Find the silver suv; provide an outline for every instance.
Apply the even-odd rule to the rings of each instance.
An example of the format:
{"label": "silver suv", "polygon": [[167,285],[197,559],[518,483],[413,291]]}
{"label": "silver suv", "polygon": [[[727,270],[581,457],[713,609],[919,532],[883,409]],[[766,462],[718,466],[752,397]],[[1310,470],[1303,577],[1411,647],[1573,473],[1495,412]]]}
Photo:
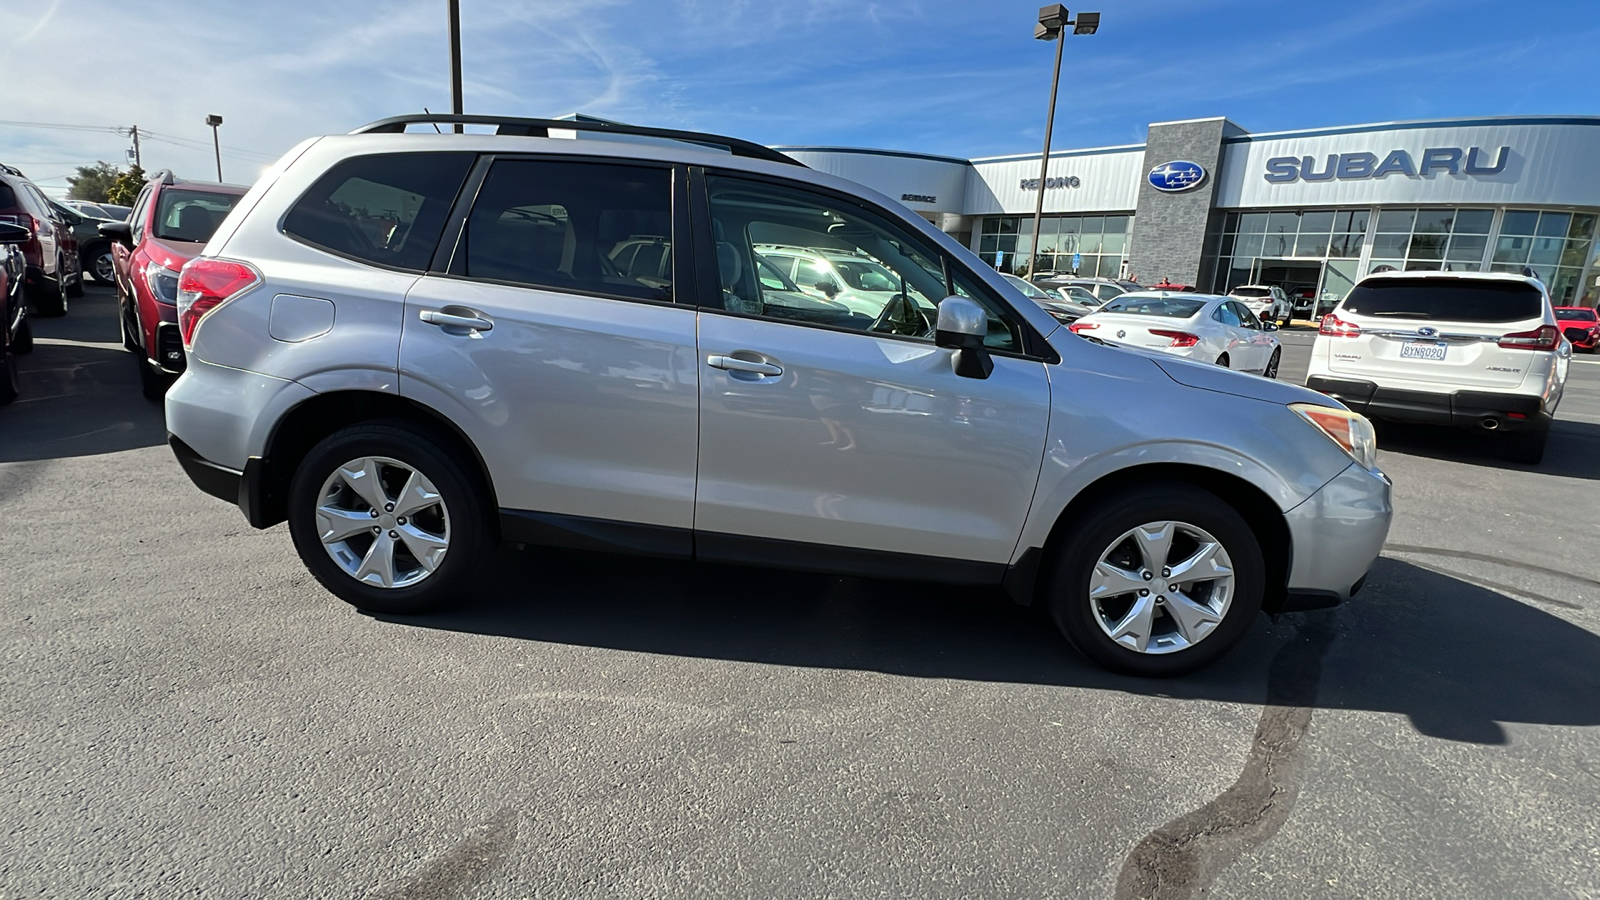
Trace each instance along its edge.
{"label": "silver suv", "polygon": [[[710,135],[540,120],[411,115],[300,144],[264,175],[180,276],[179,316],[189,367],[165,398],[171,446],[196,485],[237,505],[256,528],[285,521],[304,564],[331,592],[363,609],[406,614],[460,601],[490,549],[505,541],[976,585],[1045,606],[1072,643],[1102,666],[1150,676],[1185,672],[1216,658],[1241,638],[1259,612],[1332,605],[1356,592],[1384,541],[1392,509],[1368,422],[1321,393],[1075,336],[958,244],[897,202],[753,144]],[[764,275],[757,246],[781,243],[870,258],[906,285],[869,310],[792,302],[794,283]],[[642,235],[671,262],[632,277],[611,256]],[[499,134],[406,133],[408,124],[498,123]],[[545,128],[602,132],[586,140],[541,137]]]}

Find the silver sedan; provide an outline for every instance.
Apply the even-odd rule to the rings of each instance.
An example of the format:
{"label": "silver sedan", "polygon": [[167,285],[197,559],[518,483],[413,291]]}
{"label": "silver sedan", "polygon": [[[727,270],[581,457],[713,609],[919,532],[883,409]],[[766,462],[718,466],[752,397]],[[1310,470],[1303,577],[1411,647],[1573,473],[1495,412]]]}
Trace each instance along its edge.
{"label": "silver sedan", "polygon": [[1139,292],[1118,296],[1094,313],[1080,318],[1069,326],[1073,332],[1110,343],[1158,351],[1276,379],[1282,353],[1274,324],[1261,322],[1245,305],[1230,297],[1189,293]]}

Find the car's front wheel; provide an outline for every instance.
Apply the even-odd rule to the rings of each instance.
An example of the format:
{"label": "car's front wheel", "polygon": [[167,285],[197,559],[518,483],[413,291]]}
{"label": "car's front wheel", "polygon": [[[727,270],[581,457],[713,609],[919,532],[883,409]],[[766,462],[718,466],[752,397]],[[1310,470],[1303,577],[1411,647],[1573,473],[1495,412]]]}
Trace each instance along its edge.
{"label": "car's front wheel", "polygon": [[109,244],[92,246],[84,255],[83,262],[83,270],[87,272],[100,284],[113,284],[115,279],[114,258]]}
{"label": "car's front wheel", "polygon": [[1271,379],[1277,379],[1281,356],[1281,348],[1274,348],[1268,363],[1263,372],[1264,377]]}
{"label": "car's front wheel", "polygon": [[399,421],[355,425],[334,433],[316,445],[297,468],[290,487],[288,521],[295,546],[304,563],[321,584],[337,596],[360,609],[378,613],[409,614],[436,609],[462,597],[485,555],[492,532],[486,500],[474,481],[429,434]]}
{"label": "car's front wheel", "polygon": [[1243,637],[1261,607],[1265,586],[1265,565],[1260,545],[1248,523],[1228,504],[1210,492],[1182,483],[1157,483],[1103,499],[1077,517],[1057,547],[1046,584],[1048,609],[1061,631],[1081,653],[1108,669],[1138,676],[1170,676],[1190,672],[1217,659]]}

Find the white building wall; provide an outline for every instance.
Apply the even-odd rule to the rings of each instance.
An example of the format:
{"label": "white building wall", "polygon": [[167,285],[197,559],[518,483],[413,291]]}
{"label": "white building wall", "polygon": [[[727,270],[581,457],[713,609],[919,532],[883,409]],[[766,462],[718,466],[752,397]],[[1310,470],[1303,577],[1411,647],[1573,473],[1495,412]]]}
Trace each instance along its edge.
{"label": "white building wall", "polygon": [[[1092,151],[1052,152],[1049,173],[1051,179],[1077,177],[1079,187],[1053,187],[1046,190],[1044,211],[1050,213],[1133,211],[1136,207],[1140,182],[1144,175],[1144,149],[1141,145]],[[1040,160],[1034,156],[973,160],[966,188],[966,204],[962,212],[967,215],[1032,214],[1036,201],[1036,191],[1023,189],[1022,181],[1038,179]]]}
{"label": "white building wall", "polygon": [[913,210],[926,213],[960,213],[964,204],[970,166],[966,161],[888,151],[857,150],[848,148],[802,148],[776,147],[782,152],[811,168],[851,180],[900,201]]}

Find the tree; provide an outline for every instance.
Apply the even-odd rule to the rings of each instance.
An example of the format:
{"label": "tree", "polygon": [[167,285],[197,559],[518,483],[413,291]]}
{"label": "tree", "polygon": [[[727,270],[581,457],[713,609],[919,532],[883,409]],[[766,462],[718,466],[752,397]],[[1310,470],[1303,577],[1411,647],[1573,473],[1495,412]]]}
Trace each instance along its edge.
{"label": "tree", "polygon": [[94,202],[106,202],[109,191],[122,173],[117,167],[102,160],[93,166],[77,166],[77,175],[67,177],[70,188],[68,194],[69,198]]}
{"label": "tree", "polygon": [[117,175],[114,182],[106,194],[104,201],[113,204],[132,207],[146,181],[146,174],[137,164],[127,171]]}

